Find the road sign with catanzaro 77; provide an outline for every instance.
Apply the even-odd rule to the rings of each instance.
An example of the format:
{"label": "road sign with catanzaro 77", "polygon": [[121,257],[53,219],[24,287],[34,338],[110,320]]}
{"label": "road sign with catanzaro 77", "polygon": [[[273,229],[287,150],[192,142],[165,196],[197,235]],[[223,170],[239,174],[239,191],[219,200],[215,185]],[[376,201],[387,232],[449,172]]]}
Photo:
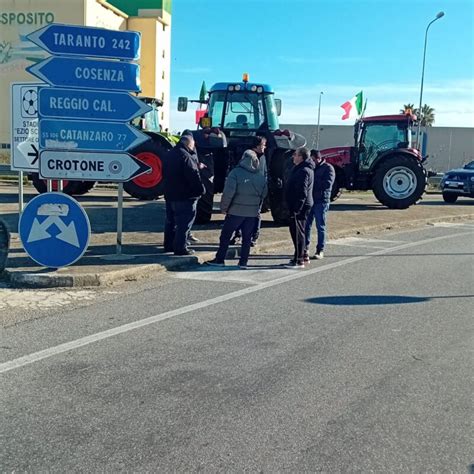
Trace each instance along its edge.
{"label": "road sign with catanzaro 77", "polygon": [[11,83],[11,169],[18,171],[38,171],[39,164],[38,113],[38,95],[40,86],[45,85],[40,83]]}

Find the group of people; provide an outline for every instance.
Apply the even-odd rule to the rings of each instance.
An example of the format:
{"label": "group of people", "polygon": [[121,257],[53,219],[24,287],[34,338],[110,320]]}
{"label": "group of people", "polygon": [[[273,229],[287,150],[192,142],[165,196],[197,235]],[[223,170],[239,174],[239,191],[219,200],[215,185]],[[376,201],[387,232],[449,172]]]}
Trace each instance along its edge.
{"label": "group of people", "polygon": [[[303,268],[313,259],[323,259],[326,239],[326,219],[330,203],[331,191],[335,178],[334,168],[323,159],[319,151],[301,147],[294,151],[292,158],[294,165],[286,184],[285,195],[290,217],[289,228],[294,247],[294,255],[287,266],[291,268]],[[238,266],[246,270],[251,247],[255,244],[260,232],[262,204],[267,194],[267,172],[265,156],[266,138],[259,136],[254,136],[252,146],[244,152],[238,164],[232,169],[227,177],[221,199],[221,210],[225,216],[218,249],[215,258],[205,263],[215,266],[224,266],[227,249],[237,234],[241,239],[241,250]],[[201,173],[205,165],[199,162],[192,133],[184,131],[177,146],[172,149],[163,160],[163,175],[165,191],[166,215],[164,238],[164,252],[172,252],[176,255],[190,255],[194,253],[188,246],[191,234],[191,229],[195,219],[198,200],[206,191],[201,178]],[[311,231],[315,220],[318,235],[315,254],[310,257]]]}

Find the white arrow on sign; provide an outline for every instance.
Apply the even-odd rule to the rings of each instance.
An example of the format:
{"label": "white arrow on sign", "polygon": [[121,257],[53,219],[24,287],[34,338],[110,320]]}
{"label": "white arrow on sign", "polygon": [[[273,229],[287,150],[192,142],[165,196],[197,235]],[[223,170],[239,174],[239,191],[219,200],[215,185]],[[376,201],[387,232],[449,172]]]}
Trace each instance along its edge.
{"label": "white arrow on sign", "polygon": [[28,139],[17,146],[18,151],[27,165],[27,167],[36,171],[38,167],[39,152],[37,143],[33,141]]}
{"label": "white arrow on sign", "polygon": [[47,179],[61,179],[91,181],[122,182],[131,180],[151,170],[149,166],[128,153],[124,152],[71,151],[67,150],[47,150],[49,149],[40,152],[40,177]]}
{"label": "white arrow on sign", "polygon": [[41,224],[37,218],[34,219],[27,241],[29,243],[47,239],[52,237],[47,231],[52,225],[56,225],[61,232],[57,235],[55,237],[78,248],[80,247],[74,222],[72,220],[69,225],[66,225],[59,216],[48,216]]}

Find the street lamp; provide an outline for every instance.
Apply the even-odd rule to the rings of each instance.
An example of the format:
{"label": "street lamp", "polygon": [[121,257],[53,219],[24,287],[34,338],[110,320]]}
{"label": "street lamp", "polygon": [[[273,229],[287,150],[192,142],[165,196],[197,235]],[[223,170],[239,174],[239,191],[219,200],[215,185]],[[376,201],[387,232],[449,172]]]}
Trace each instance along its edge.
{"label": "street lamp", "polygon": [[318,115],[317,132],[316,149],[319,150],[320,132],[320,114],[321,104],[321,100],[323,93],[321,90],[319,97]]}
{"label": "street lamp", "polygon": [[421,127],[421,123],[422,101],[423,89],[424,77],[425,63],[427,44],[427,38],[429,27],[436,21],[444,16],[444,12],[440,11],[436,16],[428,25],[425,32],[424,50],[423,57],[422,73],[421,78],[420,97],[418,113],[419,114],[418,121],[418,126],[417,139],[418,149],[422,150],[421,149],[421,141],[420,137]]}

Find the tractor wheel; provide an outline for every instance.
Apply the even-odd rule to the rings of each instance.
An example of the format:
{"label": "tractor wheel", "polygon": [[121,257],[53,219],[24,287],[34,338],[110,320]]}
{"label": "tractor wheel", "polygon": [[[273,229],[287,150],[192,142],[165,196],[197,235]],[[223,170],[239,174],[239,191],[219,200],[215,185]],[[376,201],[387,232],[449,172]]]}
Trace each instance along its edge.
{"label": "tractor wheel", "polygon": [[206,189],[206,193],[198,199],[197,207],[197,211],[195,220],[195,224],[200,225],[206,224],[211,221],[213,208],[214,187],[212,182],[203,181]]}
{"label": "tractor wheel", "polygon": [[451,193],[443,193],[443,200],[447,203],[454,203],[457,201],[458,197],[458,195]]}
{"label": "tractor wheel", "polygon": [[72,193],[72,195],[83,195],[88,193],[95,186],[96,182],[94,181],[77,181],[76,184],[75,188]]}
{"label": "tractor wheel", "polygon": [[285,198],[285,186],[293,165],[291,158],[291,155],[286,154],[284,150],[276,149],[270,160],[269,169],[269,174],[270,178],[269,183],[269,192],[268,197],[271,211],[274,222],[279,225],[286,225],[289,221],[289,213]]}
{"label": "tractor wheel", "polygon": [[340,197],[342,193],[342,188],[336,179],[332,188],[331,193],[330,201],[333,202],[337,200]]}
{"label": "tractor wheel", "polygon": [[407,156],[400,155],[396,155],[383,162],[376,168],[373,180],[373,192],[378,201],[389,208],[396,209],[404,209],[416,203],[424,193],[426,181],[425,173],[421,165],[417,163],[414,159]]}
{"label": "tractor wheel", "polygon": [[198,225],[206,224],[210,222],[212,217],[213,207],[214,202],[213,201],[215,185],[214,184],[214,160],[212,152],[207,154],[199,156],[201,162],[207,166],[201,172],[201,178],[205,188],[206,192],[199,200],[197,204],[197,212],[195,222]]}
{"label": "tractor wheel", "polygon": [[[63,192],[71,196],[78,194],[84,194],[84,192],[76,192],[84,185],[88,185],[92,184],[93,187],[94,182],[74,181],[63,180]],[[38,173],[32,173],[31,177],[33,185],[37,191],[41,194],[47,192],[47,182],[42,178],[40,178]],[[58,180],[52,180],[52,190],[57,192],[58,188]]]}
{"label": "tractor wheel", "polygon": [[124,183],[124,190],[131,196],[140,200],[154,200],[159,198],[164,192],[163,186],[162,163],[162,158],[172,146],[165,148],[164,141],[159,141],[155,138],[144,143],[131,151],[134,156],[152,168],[149,172],[141,175],[131,181]]}

